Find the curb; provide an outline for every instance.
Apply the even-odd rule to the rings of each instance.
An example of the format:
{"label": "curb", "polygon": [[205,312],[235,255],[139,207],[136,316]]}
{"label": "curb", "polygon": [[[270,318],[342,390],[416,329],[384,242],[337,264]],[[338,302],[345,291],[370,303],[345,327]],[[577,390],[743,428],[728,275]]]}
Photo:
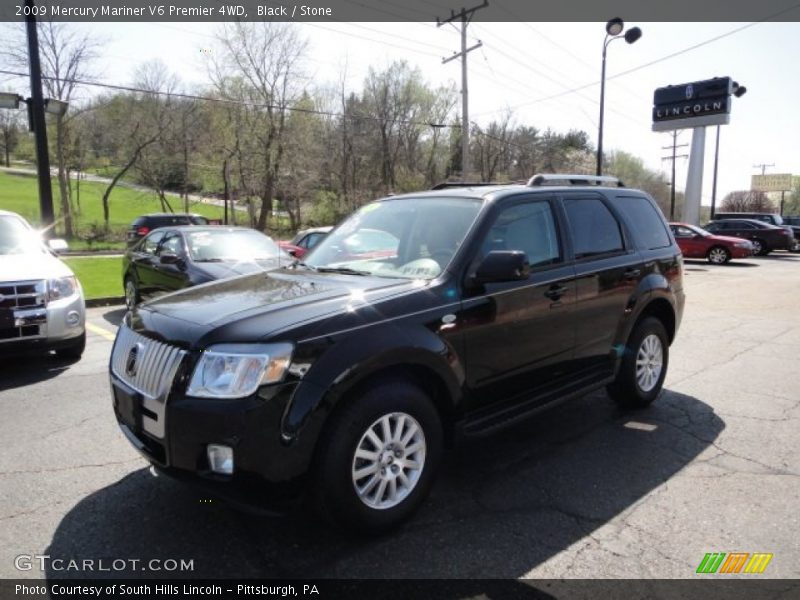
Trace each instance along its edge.
{"label": "curb", "polygon": [[116,305],[124,305],[125,300],[124,296],[117,296],[115,297],[108,297],[88,299],[85,300],[85,306],[88,308],[100,307]]}

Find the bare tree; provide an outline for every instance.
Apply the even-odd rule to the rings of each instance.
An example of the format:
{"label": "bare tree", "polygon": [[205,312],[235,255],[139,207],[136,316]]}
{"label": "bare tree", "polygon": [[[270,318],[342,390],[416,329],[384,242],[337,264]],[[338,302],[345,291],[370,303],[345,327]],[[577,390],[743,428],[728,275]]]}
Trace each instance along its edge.
{"label": "bare tree", "polygon": [[246,124],[247,138],[240,140],[240,156],[248,165],[239,165],[252,194],[261,199],[257,225],[260,230],[266,230],[272,207],[272,202],[284,152],[284,135],[288,109],[300,99],[304,80],[300,71],[307,44],[299,36],[295,27],[288,23],[276,22],[242,23],[224,24],[218,35],[219,51],[211,54],[210,75],[219,95],[223,98],[243,103],[247,106],[242,115]]}
{"label": "bare tree", "polygon": [[15,149],[19,141],[20,133],[22,128],[20,114],[5,110],[0,112],[0,147],[2,147],[2,155],[3,161],[6,167],[10,167],[10,155]]}
{"label": "bare tree", "polygon": [[[85,31],[79,31],[68,24],[45,21],[38,23],[39,48],[42,67],[43,85],[46,96],[66,102],[70,102],[76,100],[75,93],[79,86],[78,80],[92,79],[95,75],[91,65],[98,55],[102,43]],[[74,228],[69,185],[69,165],[67,150],[70,145],[70,113],[63,117],[57,118],[55,124],[56,131],[55,145],[62,216],[64,220],[64,232],[67,237],[74,236]],[[27,70],[28,66],[27,46],[24,31],[18,28],[16,39],[11,41],[0,54],[6,64],[21,70]]]}
{"label": "bare tree", "polygon": [[721,205],[721,211],[734,212],[775,212],[775,206],[764,192],[749,190],[729,192],[723,199]]}

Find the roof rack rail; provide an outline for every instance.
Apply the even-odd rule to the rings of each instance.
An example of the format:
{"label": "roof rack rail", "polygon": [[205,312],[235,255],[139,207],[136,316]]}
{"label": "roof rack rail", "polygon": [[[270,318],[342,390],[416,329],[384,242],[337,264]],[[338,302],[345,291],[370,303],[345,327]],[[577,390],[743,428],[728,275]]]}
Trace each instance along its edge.
{"label": "roof rack rail", "polygon": [[625,187],[623,182],[619,178],[610,176],[600,176],[577,174],[537,174],[528,179],[527,186],[558,185],[591,185],[621,187]]}
{"label": "roof rack rail", "polygon": [[480,187],[493,186],[514,185],[518,185],[524,183],[520,181],[504,182],[456,182],[446,181],[437,184],[432,187],[431,190],[437,190],[460,187]]}

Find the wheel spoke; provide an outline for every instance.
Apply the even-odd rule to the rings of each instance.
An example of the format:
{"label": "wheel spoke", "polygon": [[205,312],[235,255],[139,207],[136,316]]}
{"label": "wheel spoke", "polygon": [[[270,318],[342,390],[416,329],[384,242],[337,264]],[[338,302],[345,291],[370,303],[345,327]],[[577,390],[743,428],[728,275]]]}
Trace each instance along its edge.
{"label": "wheel spoke", "polygon": [[413,421],[410,425],[406,434],[400,442],[402,446],[406,446],[409,442],[416,434],[418,431],[418,425]]}
{"label": "wheel spoke", "polygon": [[370,428],[365,435],[368,440],[372,443],[375,450],[378,451],[382,448],[383,444],[382,441],[373,430],[374,429]]}
{"label": "wheel spoke", "polygon": [[405,452],[406,456],[410,456],[423,449],[425,444],[419,441],[410,446],[406,447]]}
{"label": "wheel spoke", "polygon": [[382,442],[384,443],[388,442],[392,439],[391,430],[390,415],[386,415],[381,419],[382,437]]}
{"label": "wheel spoke", "polygon": [[375,451],[370,451],[362,447],[361,447],[356,451],[355,458],[364,460],[372,462],[378,461],[379,457],[379,452]]}
{"label": "wheel spoke", "polygon": [[376,504],[382,503],[384,495],[386,490],[387,484],[387,480],[381,479],[374,497]]}
{"label": "wheel spoke", "polygon": [[379,465],[377,462],[368,465],[358,470],[353,473],[353,477],[354,481],[358,481],[371,474],[377,473],[379,470]]}
{"label": "wheel spoke", "polygon": [[394,434],[391,439],[396,442],[400,442],[404,427],[405,427],[406,417],[405,415],[400,415],[397,420],[395,428]]}
{"label": "wheel spoke", "polygon": [[397,480],[392,478],[389,482],[389,499],[394,502],[397,498]]}
{"label": "wheel spoke", "polygon": [[368,481],[366,485],[361,488],[357,488],[359,495],[365,498],[380,480],[380,478],[376,475],[372,475],[374,476]]}

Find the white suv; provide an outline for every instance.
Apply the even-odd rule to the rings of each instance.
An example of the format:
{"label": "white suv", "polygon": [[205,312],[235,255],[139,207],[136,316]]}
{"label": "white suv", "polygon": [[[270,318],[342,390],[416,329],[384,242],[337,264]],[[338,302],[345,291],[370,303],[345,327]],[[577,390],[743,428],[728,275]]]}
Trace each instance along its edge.
{"label": "white suv", "polygon": [[85,349],[85,305],[82,288],[71,270],[55,256],[55,251],[66,249],[64,240],[52,240],[45,246],[40,236],[22,217],[12,212],[0,211],[0,353],[5,354],[33,350],[54,350],[60,357],[79,358]]}

